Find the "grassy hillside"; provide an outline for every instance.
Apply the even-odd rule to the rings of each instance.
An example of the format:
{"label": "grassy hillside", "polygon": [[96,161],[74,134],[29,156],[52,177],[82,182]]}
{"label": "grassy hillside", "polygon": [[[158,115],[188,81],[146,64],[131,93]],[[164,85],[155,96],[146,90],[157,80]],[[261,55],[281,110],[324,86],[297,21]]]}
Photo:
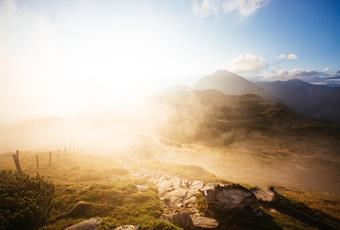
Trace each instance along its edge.
{"label": "grassy hillside", "polygon": [[[37,173],[55,185],[55,189],[54,206],[47,225],[41,229],[48,230],[60,230],[72,224],[79,222],[84,219],[95,216],[103,218],[101,229],[111,229],[115,226],[126,224],[134,224],[138,225],[143,229],[177,229],[174,226],[167,222],[158,219],[163,211],[157,196],[157,191],[150,185],[150,189],[146,192],[140,192],[137,188],[137,184],[147,184],[146,181],[136,179],[118,165],[117,161],[109,158],[104,158],[85,155],[78,155],[74,154],[62,155],[52,160],[52,166],[48,165],[48,153],[38,153],[40,162],[40,168],[36,171],[35,160],[35,154],[28,152],[20,152],[20,161],[24,172],[34,177]],[[0,170],[14,170],[15,168],[10,154],[2,154],[0,157]],[[74,206],[81,201],[85,203],[80,209],[71,211]]]}
{"label": "grassy hillside", "polygon": [[[174,225],[160,219],[163,209],[156,187],[145,179],[137,179],[119,165],[117,159],[106,157],[97,157],[93,155],[71,154],[60,154],[58,158],[53,158],[51,167],[48,165],[48,153],[38,153],[40,161],[40,168],[36,171],[35,164],[35,154],[28,152],[21,152],[19,156],[23,171],[29,175],[34,176],[38,173],[46,180],[55,185],[55,192],[53,200],[53,209],[48,221],[41,229],[47,230],[63,229],[68,226],[90,217],[102,217],[102,222],[99,229],[110,229],[123,224],[132,224],[140,226],[140,229],[178,229]],[[134,160],[134,167],[139,167],[154,171],[160,172],[165,175],[174,176],[191,180],[204,180],[208,182],[224,182],[224,181],[200,167],[193,165],[184,165],[152,161],[139,162]],[[278,186],[277,191],[291,202],[301,202],[314,209],[322,210],[324,213],[339,218],[339,201],[333,196],[320,193],[307,193]],[[273,219],[276,225],[283,229],[304,229],[311,226],[287,214],[276,212],[269,208],[265,210],[268,216]],[[15,170],[10,153],[0,155],[0,170]],[[139,191],[136,185],[148,185],[147,191]],[[252,189],[253,185],[244,185]],[[293,210],[297,209],[293,205]]]}
{"label": "grassy hillside", "polygon": [[284,105],[276,102],[267,101],[256,95],[251,94],[239,96],[227,95],[215,90],[207,90],[203,91],[178,91],[165,94],[158,98],[157,102],[167,107],[170,112],[168,123],[166,123],[160,131],[166,141],[170,141],[187,143],[220,144],[228,144],[234,141],[241,141],[255,133],[259,136],[299,136],[302,134],[325,136],[335,140],[340,136],[340,128],[333,124],[323,123],[311,120],[305,119],[297,115]]}

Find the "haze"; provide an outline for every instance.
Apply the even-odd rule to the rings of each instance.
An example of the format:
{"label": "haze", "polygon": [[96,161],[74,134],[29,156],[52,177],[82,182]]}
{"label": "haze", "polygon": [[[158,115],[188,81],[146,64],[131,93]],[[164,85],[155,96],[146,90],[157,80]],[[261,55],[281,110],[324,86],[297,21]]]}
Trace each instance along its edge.
{"label": "haze", "polygon": [[[239,170],[224,170],[220,164],[215,173],[250,182],[255,173],[258,181],[269,172],[271,177],[263,180],[272,182],[284,177],[287,171],[303,170],[310,158],[328,162],[324,168],[330,176],[320,177],[328,185],[303,184],[308,187],[335,191],[340,183],[335,183],[338,173],[334,166],[338,164],[336,152],[339,148],[335,123],[321,122],[336,122],[337,112],[334,108],[338,102],[340,45],[337,39],[340,35],[339,6],[335,0],[326,2],[258,0],[142,1],[27,1],[1,0],[0,5],[0,152],[12,152],[18,149],[32,151],[61,150],[65,147],[74,146],[80,152],[132,156],[137,153],[145,154],[145,158],[156,155],[155,159],[189,162],[199,158],[194,153],[200,154],[203,160],[195,163],[214,169],[221,158],[230,164],[235,161]],[[301,80],[313,89],[311,95],[328,105],[323,110],[316,106],[305,109],[310,103],[308,98],[299,104],[292,100],[285,101],[285,90],[271,88],[272,81],[279,80],[300,86],[302,81],[288,81],[292,79]],[[261,153],[280,151],[274,158],[281,162],[280,148],[290,161],[288,170],[262,169],[263,162],[253,165],[254,171],[241,171]],[[298,178],[295,173],[289,174],[287,181],[295,185],[312,175],[318,175],[315,170]],[[217,153],[209,160],[205,159],[205,147],[208,153]],[[315,151],[310,157],[308,145],[313,145]],[[281,147],[291,144],[298,147],[292,149]],[[254,150],[256,143],[262,143],[259,148]],[[322,85],[324,91],[313,88]],[[296,95],[291,91],[293,99],[301,97]],[[297,87],[295,92],[306,92]],[[301,132],[307,132],[300,141]],[[269,84],[257,84],[258,80]],[[308,143],[302,149],[300,143]],[[183,150],[188,156],[182,157]],[[209,74],[204,81],[199,80]],[[322,92],[326,92],[320,96],[316,92]],[[242,158],[242,151],[247,156]],[[235,157],[231,153],[240,154]]]}
{"label": "haze", "polygon": [[[217,1],[173,1],[169,2],[123,1],[60,1],[56,2],[1,0],[0,5],[0,105],[0,122],[11,123],[37,117],[73,115],[85,111],[132,107],[154,92],[173,85],[192,85],[202,76],[221,68],[226,68],[254,79],[257,76],[267,76],[274,79],[280,77],[296,77],[296,71],[318,71],[322,74],[328,75],[337,70],[339,44],[335,41],[339,30],[331,26],[338,24],[337,12],[329,9],[339,9],[332,3],[319,5],[315,3],[302,17],[313,19],[315,10],[324,16],[324,21],[333,23],[314,23],[314,28],[305,27],[304,31],[293,37],[282,36],[293,32],[300,28],[299,23],[282,23],[281,31],[270,23],[272,16],[270,12],[275,12],[277,20],[285,22],[285,10],[291,10],[291,20],[299,18],[298,9],[305,4],[290,1],[282,8],[283,3],[260,0],[234,4]],[[316,31],[324,34],[321,39],[311,34]],[[288,9],[290,5],[297,5],[294,9]],[[310,42],[305,44],[304,39]]]}

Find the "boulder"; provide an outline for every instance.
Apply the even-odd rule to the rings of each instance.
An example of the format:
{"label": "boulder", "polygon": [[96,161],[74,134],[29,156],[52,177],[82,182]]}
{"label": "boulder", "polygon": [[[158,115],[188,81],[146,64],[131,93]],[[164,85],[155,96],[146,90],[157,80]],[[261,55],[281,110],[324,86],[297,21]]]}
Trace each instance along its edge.
{"label": "boulder", "polygon": [[189,207],[195,204],[196,202],[196,198],[197,197],[193,196],[192,197],[184,201],[184,203],[183,203],[185,207]]}
{"label": "boulder", "polygon": [[185,188],[190,188],[191,184],[191,181],[186,179],[183,179],[182,182],[182,187]]}
{"label": "boulder", "polygon": [[204,186],[204,182],[200,180],[195,180],[191,183],[190,188],[191,190],[196,191],[197,191],[203,188]]}
{"label": "boulder", "polygon": [[170,203],[173,203],[179,200],[183,200],[186,196],[188,191],[186,190],[188,189],[178,189],[174,190],[165,194],[164,197],[166,199],[170,200]]}
{"label": "boulder", "polygon": [[172,185],[172,184],[171,180],[165,179],[164,179],[160,181],[158,185],[159,194],[162,196],[164,193],[170,190],[173,190]]}
{"label": "boulder", "polygon": [[253,211],[254,213],[259,214],[260,206],[258,201],[255,196],[251,191],[244,187],[240,185],[236,184],[207,184],[202,190],[203,197],[207,205],[208,210],[212,215],[215,213],[221,213],[233,211],[234,209],[249,210]]}
{"label": "boulder", "polygon": [[171,180],[172,186],[172,187],[176,189],[180,189],[182,186],[182,180],[180,178],[176,177],[175,177]]}
{"label": "boulder", "polygon": [[96,230],[98,225],[101,223],[101,219],[99,218],[90,218],[90,219],[82,221],[82,222],[75,224],[64,229],[67,230]]}
{"label": "boulder", "polygon": [[218,221],[216,219],[209,217],[198,216],[194,216],[192,219],[194,227],[196,228],[209,229],[214,229],[218,227],[219,225]]}
{"label": "boulder", "polygon": [[272,202],[274,198],[274,194],[276,194],[268,188],[264,187],[265,188],[258,188],[253,191],[253,193],[258,200],[265,202]]}
{"label": "boulder", "polygon": [[189,213],[185,212],[181,213],[177,213],[169,215],[162,215],[162,217],[161,218],[170,222],[186,230],[192,229],[193,227],[193,222]]}

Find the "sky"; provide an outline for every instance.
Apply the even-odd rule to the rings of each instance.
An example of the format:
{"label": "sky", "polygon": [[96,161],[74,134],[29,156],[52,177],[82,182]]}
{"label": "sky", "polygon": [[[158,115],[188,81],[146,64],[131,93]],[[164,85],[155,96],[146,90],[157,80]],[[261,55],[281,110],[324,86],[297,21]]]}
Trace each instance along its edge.
{"label": "sky", "polygon": [[108,109],[134,106],[147,95],[160,89],[174,85],[192,85],[201,77],[218,69],[227,69],[254,81],[285,80],[292,78],[302,78],[307,81],[311,78],[321,78],[332,77],[340,68],[340,1],[334,0],[175,0],[164,1],[124,0],[119,1],[61,0],[57,1],[33,0],[0,0],[0,122],[12,122],[38,116],[63,116],[95,109]]}

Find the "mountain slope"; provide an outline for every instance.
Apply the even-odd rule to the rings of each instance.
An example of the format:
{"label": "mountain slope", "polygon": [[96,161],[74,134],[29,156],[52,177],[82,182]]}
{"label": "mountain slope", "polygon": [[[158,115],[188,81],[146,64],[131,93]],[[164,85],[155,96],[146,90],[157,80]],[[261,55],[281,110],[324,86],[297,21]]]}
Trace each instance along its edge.
{"label": "mountain slope", "polygon": [[[240,140],[247,137],[250,134],[254,132],[268,133],[272,131],[285,132],[313,126],[313,123],[298,116],[287,107],[282,104],[262,99],[261,97],[253,94],[237,95],[226,95],[216,90],[208,90],[198,91],[180,91],[167,93],[157,98],[157,102],[170,108],[166,111],[171,111],[168,121],[161,132],[163,137],[172,139],[181,140],[185,142],[200,142],[209,143],[217,141],[228,142],[235,138]],[[225,133],[232,133],[231,137],[225,137]]]}
{"label": "mountain slope", "polygon": [[306,82],[299,80],[295,79],[293,80],[284,81],[266,82],[262,82],[256,83],[261,87],[272,93],[274,95],[293,110],[298,113],[309,118],[332,121],[336,122],[340,122],[340,88],[335,88],[322,85],[318,85],[310,84]]}
{"label": "mountain slope", "polygon": [[266,99],[272,100],[274,99],[273,95],[272,95],[253,82],[249,81],[242,77],[238,75],[225,70],[219,70],[214,73],[206,76],[199,80],[195,85],[195,89],[200,90],[204,90],[213,89],[218,90],[226,94],[231,95],[256,94]]}
{"label": "mountain slope", "polygon": [[235,181],[254,181],[265,184],[274,184],[278,181],[292,185],[315,190],[335,192],[339,191],[338,174],[339,176],[340,127],[335,124],[310,120],[298,115],[283,104],[265,100],[256,95],[226,95],[216,90],[207,90],[203,91],[181,91],[168,93],[158,98],[156,102],[163,106],[162,109],[154,109],[160,117],[167,117],[158,130],[160,142],[175,148],[168,154],[164,154],[169,160],[173,159],[173,153],[178,151],[181,159],[190,151],[194,159],[188,157],[188,163],[203,165],[215,173],[235,178]]}

